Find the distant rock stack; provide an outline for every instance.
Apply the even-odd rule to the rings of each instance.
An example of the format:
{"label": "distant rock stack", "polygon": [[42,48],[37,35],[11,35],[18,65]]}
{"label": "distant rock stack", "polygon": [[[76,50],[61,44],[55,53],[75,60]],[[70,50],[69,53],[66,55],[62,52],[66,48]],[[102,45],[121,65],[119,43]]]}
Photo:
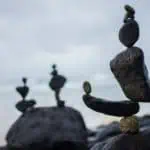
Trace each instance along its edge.
{"label": "distant rock stack", "polygon": [[35,106],[36,102],[35,100],[26,100],[26,96],[27,96],[29,91],[29,87],[26,85],[27,81],[27,78],[22,78],[23,84],[25,85],[21,86],[18,86],[16,89],[17,92],[21,95],[22,99],[22,100],[17,103],[16,106],[17,110],[18,110],[23,113],[24,113],[28,110],[33,108]]}
{"label": "distant rock stack", "polygon": [[88,145],[87,142],[88,134],[87,129],[82,116],[80,112],[71,107],[67,107],[64,105],[64,101],[60,100],[59,96],[60,90],[63,86],[66,80],[64,76],[58,75],[55,64],[53,67],[53,71],[52,73],[53,77],[49,84],[52,89],[56,92],[56,98],[58,106],[48,107],[35,107],[37,108],[32,107],[32,109],[28,106],[28,102],[32,101],[26,101],[26,97],[29,91],[27,84],[26,86],[27,79],[23,78],[24,85],[17,87],[17,91],[22,95],[23,100],[16,105],[17,109],[23,113],[12,125],[9,130],[6,136],[6,140],[7,144],[6,148],[12,150],[12,149],[27,150],[58,150],[62,149],[79,150],[79,149],[83,150],[87,150]]}
{"label": "distant rock stack", "polygon": [[117,55],[114,59],[110,61],[110,67],[112,72],[116,78],[125,94],[129,99],[130,100],[120,101],[116,101],[116,102],[103,99],[92,96],[90,94],[92,90],[90,83],[88,81],[84,82],[83,87],[86,94],[82,97],[84,101],[87,106],[95,111],[114,116],[123,117],[120,122],[120,127],[123,133],[132,133],[134,134],[138,132],[139,127],[136,117],[132,116],[132,115],[136,114],[139,110],[139,106],[138,102],[149,102],[150,100],[150,90],[148,78],[148,72],[144,62],[144,56],[143,52],[140,48],[136,47],[133,47],[133,46],[139,38],[139,26],[137,22],[135,20],[135,11],[131,6],[127,5],[125,6],[126,14],[124,19],[124,23],[119,32],[119,38],[122,44],[124,44],[127,48],[126,50]]}
{"label": "distant rock stack", "polygon": [[123,45],[127,47],[127,49],[119,54],[112,60],[110,62],[110,67],[112,72],[119,83],[124,93],[129,99],[124,101],[110,101],[103,99],[94,97],[90,95],[92,91],[91,85],[88,81],[84,82],[83,87],[86,94],[83,96],[83,100],[86,105],[91,109],[97,112],[103,113],[107,115],[117,116],[120,117],[124,117],[120,121],[120,128],[121,134],[109,139],[107,143],[101,143],[94,146],[91,150],[149,150],[150,148],[146,138],[140,133],[139,128],[139,123],[138,118],[132,115],[136,114],[139,110],[139,106],[138,102],[150,102],[150,87],[148,77],[148,71],[144,62],[144,55],[143,51],[139,48],[133,46],[139,38],[139,26],[135,19],[135,10],[131,6],[127,5],[125,6],[126,14],[124,19],[124,23],[119,32],[119,37],[120,41]]}

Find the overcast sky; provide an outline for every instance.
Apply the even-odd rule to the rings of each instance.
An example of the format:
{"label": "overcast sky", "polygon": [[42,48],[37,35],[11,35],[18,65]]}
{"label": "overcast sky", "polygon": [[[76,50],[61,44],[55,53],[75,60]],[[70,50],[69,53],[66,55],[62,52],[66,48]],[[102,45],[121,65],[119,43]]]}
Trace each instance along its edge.
{"label": "overcast sky", "polygon": [[[20,79],[24,76],[28,77],[31,90],[29,97],[37,98],[38,106],[50,106],[55,104],[53,94],[48,88],[48,82],[50,78],[51,66],[54,63],[58,64],[58,69],[60,73],[68,77],[68,82],[62,92],[63,99],[66,99],[68,106],[72,105],[77,109],[81,111],[88,126],[92,126],[97,125],[108,120],[107,116],[93,112],[84,105],[82,99],[83,90],[82,89],[82,85],[83,81],[88,80],[93,84],[93,95],[114,100],[126,99],[118,84],[110,70],[109,63],[111,59],[125,48],[118,40],[118,33],[119,29],[123,23],[123,18],[125,13],[124,6],[126,4],[131,4],[136,10],[136,19],[139,23],[140,27],[140,40],[135,44],[144,50],[145,54],[145,60],[149,71],[150,69],[150,58],[149,43],[150,36],[149,32],[150,24],[150,8],[149,10],[150,0],[73,0],[0,0],[0,68],[1,72],[0,83],[0,97],[1,101],[0,112],[1,125],[0,132],[0,142],[4,145],[4,138],[10,126],[20,114],[15,108],[14,106],[20,99],[19,95],[16,94],[15,89],[16,86],[21,84]],[[148,112],[148,108],[150,105],[146,104],[142,106],[141,112]],[[95,120],[92,119],[94,115]]]}

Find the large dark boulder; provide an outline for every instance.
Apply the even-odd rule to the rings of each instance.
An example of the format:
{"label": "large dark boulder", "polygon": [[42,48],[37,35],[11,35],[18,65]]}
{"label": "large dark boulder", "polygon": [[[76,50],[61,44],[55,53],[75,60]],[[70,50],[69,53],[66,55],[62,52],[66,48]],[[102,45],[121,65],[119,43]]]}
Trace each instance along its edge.
{"label": "large dark boulder", "polygon": [[87,143],[87,130],[82,117],[80,113],[77,111],[69,107],[64,107],[60,108],[56,107],[48,107],[46,108],[35,108],[31,110],[24,113],[12,126],[8,132],[7,136],[6,137],[7,143],[9,148],[26,149],[34,149],[38,150],[49,149],[58,149],[62,148],[67,149],[86,149]]}
{"label": "large dark boulder", "polygon": [[110,66],[111,70],[119,83],[124,93],[129,99],[134,101],[137,102],[150,102],[150,87],[148,75],[148,71],[144,61],[144,54],[142,50],[140,48],[136,47],[131,47],[117,55],[112,61],[111,59]]}

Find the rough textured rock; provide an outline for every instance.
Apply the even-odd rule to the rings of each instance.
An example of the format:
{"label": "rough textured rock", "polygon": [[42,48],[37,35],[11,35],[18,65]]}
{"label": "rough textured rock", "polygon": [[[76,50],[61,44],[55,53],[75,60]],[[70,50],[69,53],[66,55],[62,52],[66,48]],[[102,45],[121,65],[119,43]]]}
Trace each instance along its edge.
{"label": "rough textured rock", "polygon": [[[105,144],[102,142],[104,142],[109,139],[117,135],[121,134],[120,128],[119,127],[119,123],[117,122],[112,122],[111,124],[105,125],[105,128],[104,126],[100,127],[97,128],[97,133],[95,137],[93,137],[93,140],[89,141],[88,147],[91,148],[98,143],[101,145],[103,145]],[[103,144],[100,144],[102,143],[103,143]]]}
{"label": "rough textured rock", "polygon": [[109,142],[105,144],[103,148],[100,150],[149,150],[150,146],[149,148],[148,143],[144,137],[140,134],[131,135],[127,134],[123,134],[116,136],[110,140],[109,141]]}
{"label": "rough textured rock", "polygon": [[139,122],[136,116],[128,116],[130,117],[125,117],[121,118],[120,123],[120,129],[122,133],[124,133],[135,134],[139,132]]}
{"label": "rough textured rock", "polygon": [[102,142],[98,142],[90,149],[93,150],[102,150],[104,146],[108,143],[112,141],[115,136],[108,138],[104,140]]}
{"label": "rough textured rock", "polygon": [[8,150],[7,146],[0,146],[0,150]]}
{"label": "rough textured rock", "polygon": [[80,113],[77,111],[69,107],[60,108],[56,107],[50,107],[46,108],[35,108],[32,110],[26,112],[13,124],[8,133],[6,138],[8,146],[10,147],[24,149],[56,149],[69,147],[71,149],[86,149],[87,141],[87,130],[82,117]]}
{"label": "rough textured rock", "polygon": [[101,150],[104,146],[106,143],[107,142],[99,142],[95,144],[90,150]]}
{"label": "rough textured rock", "polygon": [[[97,133],[95,137],[94,136],[92,141],[89,141],[89,148],[92,150],[103,150],[103,149],[105,146],[105,150],[107,150],[106,148],[108,148],[108,144],[113,142],[115,138],[115,140],[123,136],[124,135],[128,135],[130,140],[131,139],[132,139],[134,144],[135,139],[136,141],[136,136],[135,135],[140,138],[141,137],[145,142],[148,148],[150,149],[150,145],[149,141],[150,135],[150,116],[148,115],[144,115],[146,116],[138,117],[137,117],[139,121],[140,127],[140,134],[132,134],[131,136],[135,137],[135,138],[131,138],[129,134],[122,134],[119,127],[119,122],[113,122],[107,125],[102,125],[97,128]],[[112,144],[109,145],[112,146]]]}
{"label": "rough textured rock", "polygon": [[142,102],[150,102],[150,86],[148,76],[148,71],[145,65],[144,60],[144,56],[143,52],[140,48],[136,47],[131,47],[133,48],[129,48],[126,50],[117,55],[110,63],[110,66],[111,70],[119,83],[125,95],[130,99],[137,102],[141,101]]}
{"label": "rough textured rock", "polygon": [[139,120],[139,124],[140,128],[143,128],[141,129],[145,128],[150,127],[150,116],[148,115],[144,115],[143,117],[139,117],[138,120]]}

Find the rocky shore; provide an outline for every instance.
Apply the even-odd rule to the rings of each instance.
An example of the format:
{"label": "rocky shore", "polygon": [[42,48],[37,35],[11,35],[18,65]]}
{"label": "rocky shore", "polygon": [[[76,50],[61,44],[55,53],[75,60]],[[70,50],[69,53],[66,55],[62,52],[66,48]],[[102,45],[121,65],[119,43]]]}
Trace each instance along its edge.
{"label": "rocky shore", "polygon": [[[92,129],[87,129],[88,137],[88,149],[91,150],[109,150],[109,148],[110,146],[112,150],[112,145],[117,142],[118,147],[122,144],[123,144],[122,148],[123,150],[130,145],[130,147],[136,150],[136,148],[137,146],[139,150],[149,150],[150,148],[149,137],[150,139],[150,115],[144,115],[146,116],[138,117],[138,119],[140,128],[140,132],[139,133],[134,135],[124,134],[120,131],[119,124],[119,122],[115,121],[111,123],[106,125],[101,125],[94,128],[96,129],[90,130]],[[9,138],[8,138],[13,144],[13,139],[11,138],[15,138],[18,137],[18,142],[22,140],[21,139],[25,138],[20,133],[15,130],[10,129],[10,132],[13,132],[14,135],[9,136],[10,133],[8,134]],[[6,146],[1,146],[0,149],[1,150],[16,149],[14,148],[10,148]],[[67,134],[66,132],[66,136],[71,136],[74,138],[74,133],[70,131],[69,130]],[[83,140],[84,138],[85,140],[86,132],[82,132],[81,135],[78,135],[78,139],[79,138],[84,136]],[[26,133],[26,137],[28,137],[32,134],[33,134],[34,137],[34,133],[32,133],[31,134],[31,130],[28,134],[28,132],[24,133],[24,136]],[[80,150],[80,146],[78,147],[74,145],[75,146],[71,145],[76,149]],[[84,124],[83,125],[82,123],[80,128],[78,124],[78,129],[84,127],[85,129]],[[43,146],[49,144],[45,141],[45,143],[40,144]],[[27,126],[23,126],[26,128],[28,128],[29,123],[28,121]],[[45,126],[44,128],[41,125],[41,129],[43,128],[43,131],[45,130]],[[45,137],[44,133],[42,133],[41,136],[42,137],[43,134]],[[25,149],[22,147],[18,149]],[[17,127],[15,127],[11,127],[14,129]],[[17,122],[16,121],[15,126],[16,126]],[[51,134],[49,131],[49,135],[51,135]],[[78,118],[78,117],[76,118],[81,119],[80,117]],[[74,141],[75,143],[76,145],[76,141]],[[64,130],[67,131],[67,129]],[[21,133],[23,131],[22,129]],[[51,131],[51,132],[55,133],[52,131]],[[17,135],[20,134],[20,136]],[[74,140],[73,139],[69,139],[72,140]],[[71,147],[70,147],[71,149],[73,148]],[[81,145],[83,144],[82,142]],[[56,149],[58,148],[53,148]]]}
{"label": "rocky shore", "polygon": [[[134,147],[139,147],[138,149],[145,150],[146,150],[150,149],[150,143],[148,142],[150,137],[150,115],[144,115],[146,116],[138,117],[138,119],[140,128],[140,132],[137,134],[133,135],[123,134],[120,130],[119,126],[119,122],[115,121],[107,125],[101,125],[95,128],[95,130],[89,130],[88,133],[88,148],[92,150],[109,150],[109,148],[110,146],[112,150],[112,146],[114,143],[119,146],[119,145],[123,144],[122,149],[123,150],[127,148],[125,147],[127,144],[128,148],[126,149],[129,149],[129,145],[131,145],[131,149]],[[116,144],[116,142],[118,139],[118,144]],[[139,146],[137,145],[138,143],[139,145]],[[134,148],[135,150],[136,150],[136,148]],[[122,140],[124,141],[121,141]],[[140,148],[141,147],[143,148]]]}

